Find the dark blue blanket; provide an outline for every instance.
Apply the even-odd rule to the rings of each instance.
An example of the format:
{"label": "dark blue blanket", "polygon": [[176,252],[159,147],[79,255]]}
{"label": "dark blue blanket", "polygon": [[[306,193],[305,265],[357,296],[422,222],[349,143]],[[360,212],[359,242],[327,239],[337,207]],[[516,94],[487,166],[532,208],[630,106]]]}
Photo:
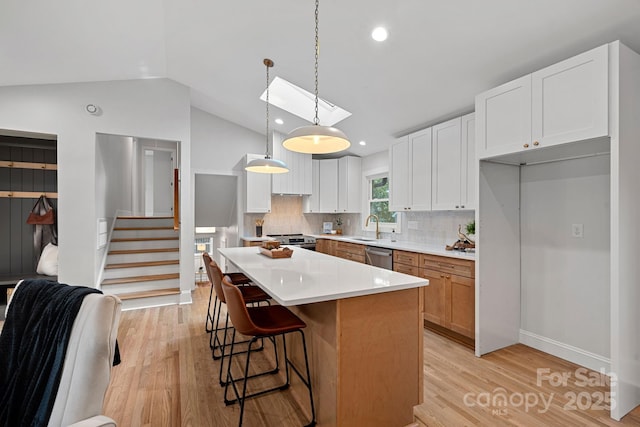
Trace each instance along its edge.
{"label": "dark blue blanket", "polygon": [[0,338],[0,426],[46,426],[50,417],[60,381],[67,347],[73,324],[85,296],[91,293],[100,293],[98,289],[66,285],[41,279],[24,281],[17,290],[12,300]]}

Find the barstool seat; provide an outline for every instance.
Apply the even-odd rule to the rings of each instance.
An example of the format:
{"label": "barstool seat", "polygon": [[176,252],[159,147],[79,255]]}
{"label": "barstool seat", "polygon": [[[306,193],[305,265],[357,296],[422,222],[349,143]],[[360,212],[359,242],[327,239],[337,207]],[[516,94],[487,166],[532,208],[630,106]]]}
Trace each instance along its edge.
{"label": "barstool seat", "polygon": [[[214,292],[214,285],[209,275],[208,266],[212,259],[207,252],[203,252],[202,254],[205,267],[210,283],[210,292],[205,322],[205,330],[207,333],[211,333],[214,327],[215,308],[217,303],[217,295],[214,304],[214,312],[211,314],[212,299]],[[251,279],[242,273],[238,272],[232,272],[230,273],[226,273],[230,278],[233,284],[237,286],[251,283]]]}
{"label": "barstool seat", "polygon": [[[252,398],[275,391],[281,391],[287,389],[290,384],[290,367],[308,389],[311,412],[311,420],[307,427],[315,426],[316,422],[308,357],[305,336],[303,330],[306,326],[305,322],[285,307],[277,305],[272,306],[248,307],[242,296],[241,288],[235,287],[227,276],[222,279],[222,287],[226,301],[228,313],[235,327],[231,343],[225,388],[224,402],[228,405],[238,402],[240,406],[239,426],[242,426],[245,403],[246,399]],[[279,366],[276,344],[276,339],[280,335],[282,338],[285,366],[286,383],[262,390],[247,395],[247,383],[251,378],[266,374],[278,372]],[[249,376],[249,369],[253,344],[264,338],[268,338],[273,343],[276,366],[273,370]],[[243,376],[235,379],[232,374],[232,362],[234,355],[235,336],[237,332],[251,337],[246,354],[246,359]],[[287,351],[286,336],[290,333],[299,333],[302,341],[305,364],[306,376],[302,374],[289,358]],[[228,399],[228,391],[231,386],[235,395],[235,399]],[[243,383],[241,392],[237,386],[238,381]]]}

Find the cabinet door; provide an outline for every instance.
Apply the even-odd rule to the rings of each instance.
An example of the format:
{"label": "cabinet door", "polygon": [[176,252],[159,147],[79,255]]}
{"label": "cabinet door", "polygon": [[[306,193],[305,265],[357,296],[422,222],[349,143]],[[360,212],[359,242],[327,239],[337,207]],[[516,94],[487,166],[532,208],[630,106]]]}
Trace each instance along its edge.
{"label": "cabinet door", "polygon": [[[250,213],[266,213],[270,212],[271,206],[271,175],[267,174],[249,172],[245,172],[244,176],[245,180],[245,212]],[[264,155],[252,154],[247,154],[245,164],[252,160],[260,158],[264,158]]]}
{"label": "cabinet door", "polygon": [[446,322],[446,327],[454,331],[470,338],[475,339],[475,292],[474,279],[462,277],[457,275],[445,274],[445,300],[447,305],[445,310]]}
{"label": "cabinet door", "polygon": [[608,45],[604,45],[551,66],[532,74],[532,145],[542,147],[600,137],[608,135]]}
{"label": "cabinet door", "polygon": [[422,276],[429,280],[429,285],[423,288],[424,290],[424,319],[435,324],[442,326],[446,326],[445,309],[445,274],[434,270],[424,269]]}
{"label": "cabinet door", "polygon": [[431,210],[432,206],[432,129],[428,128],[408,136],[409,140],[409,159],[411,167],[409,171],[410,177],[410,183],[409,187],[410,195],[409,206],[411,210],[426,211]]}
{"label": "cabinet door", "polygon": [[304,195],[311,194],[312,188],[311,162],[312,158],[311,154],[298,153],[287,150],[282,146],[283,135],[278,132],[274,132],[272,142],[272,157],[285,162],[289,168],[289,172],[284,174],[276,174],[272,175],[272,194],[285,194]]}
{"label": "cabinet door", "polygon": [[451,210],[460,208],[461,170],[461,118],[457,118],[435,126],[432,131],[433,136],[432,145],[432,210]]}
{"label": "cabinet door", "polygon": [[327,239],[317,239],[316,242],[316,251],[320,253],[328,254],[329,252],[329,243],[328,245],[329,240]]}
{"label": "cabinet door", "polygon": [[476,144],[475,131],[475,114],[471,113],[462,117],[462,122],[461,126],[462,130],[461,144],[462,151],[461,160],[462,164],[461,173],[461,186],[460,205],[461,209],[475,209],[476,205],[475,201],[476,197],[475,193],[477,166],[475,151]]}
{"label": "cabinet door", "polygon": [[389,211],[404,211],[409,207],[410,203],[409,199],[411,190],[410,182],[409,153],[409,146],[408,137],[397,139],[397,142],[390,147],[389,152]]}
{"label": "cabinet door", "polygon": [[338,196],[337,192],[338,186],[338,159],[329,159],[325,160],[320,160],[319,164],[320,176],[320,195],[319,206],[320,212],[327,213],[336,213],[338,208]]}
{"label": "cabinet door", "polygon": [[477,154],[480,159],[521,151],[525,144],[529,144],[531,139],[531,74],[495,88],[476,96],[475,106],[476,110],[476,122]]}
{"label": "cabinet door", "polygon": [[309,170],[312,176],[312,181],[311,194],[305,197],[303,204],[303,213],[316,213],[320,212],[319,202],[320,200],[320,177],[319,160],[312,160]]}
{"label": "cabinet door", "polygon": [[338,212],[349,213],[357,213],[361,211],[361,159],[353,156],[346,156],[338,159]]}

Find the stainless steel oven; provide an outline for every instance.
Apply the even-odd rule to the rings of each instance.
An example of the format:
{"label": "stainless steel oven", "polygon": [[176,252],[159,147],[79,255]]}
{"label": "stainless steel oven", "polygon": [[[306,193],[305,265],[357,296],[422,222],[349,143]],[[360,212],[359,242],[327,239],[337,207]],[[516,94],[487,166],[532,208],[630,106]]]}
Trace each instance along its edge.
{"label": "stainless steel oven", "polygon": [[307,236],[300,233],[296,233],[294,234],[277,234],[269,235],[267,236],[279,241],[283,245],[287,245],[300,247],[306,249],[315,251],[316,245],[316,239],[311,236]]}

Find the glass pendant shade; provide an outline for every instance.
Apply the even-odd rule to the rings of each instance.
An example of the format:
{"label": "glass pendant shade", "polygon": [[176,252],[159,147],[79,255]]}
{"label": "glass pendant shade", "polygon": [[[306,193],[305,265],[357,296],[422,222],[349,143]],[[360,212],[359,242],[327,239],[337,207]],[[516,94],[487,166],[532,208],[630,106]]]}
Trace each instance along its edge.
{"label": "glass pendant shade", "polygon": [[272,174],[285,173],[289,172],[287,165],[282,161],[266,157],[265,158],[252,160],[246,165],[245,170],[251,172]]}
{"label": "glass pendant shade", "polygon": [[337,128],[318,125],[309,125],[295,129],[287,135],[287,137],[282,143],[285,148],[291,151],[309,154],[326,154],[333,153],[345,150],[351,145],[345,134]]}

